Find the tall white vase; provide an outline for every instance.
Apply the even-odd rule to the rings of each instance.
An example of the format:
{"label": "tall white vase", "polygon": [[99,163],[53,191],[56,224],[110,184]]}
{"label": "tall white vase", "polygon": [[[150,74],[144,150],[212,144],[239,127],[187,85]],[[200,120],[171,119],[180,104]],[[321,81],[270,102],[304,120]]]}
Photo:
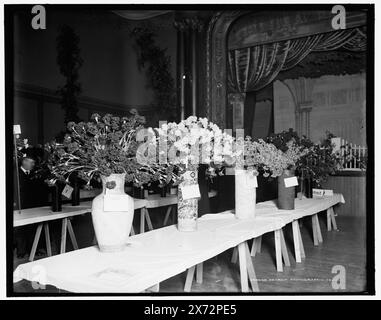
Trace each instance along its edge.
{"label": "tall white vase", "polygon": [[188,200],[183,199],[183,195],[182,188],[194,184],[198,184],[198,177],[197,170],[190,170],[185,172],[182,176],[183,180],[180,184],[178,190],[178,230],[184,232],[188,232],[197,231],[198,204],[198,198],[190,199],[186,199]]}
{"label": "tall white vase", "polygon": [[[94,198],[92,204],[92,219],[96,237],[100,251],[105,252],[114,252],[123,250],[125,247],[130,234],[134,215],[134,202],[133,198],[126,194],[124,190],[125,178],[125,174],[112,174],[109,176],[102,176],[103,192]],[[109,201],[106,206],[107,212],[105,209],[105,197],[108,197],[107,201]],[[116,211],[108,211],[115,205]]]}
{"label": "tall white vase", "polygon": [[245,170],[235,169],[235,214],[236,218],[241,219],[255,218],[256,198],[256,188],[257,182],[256,177],[251,170]]}

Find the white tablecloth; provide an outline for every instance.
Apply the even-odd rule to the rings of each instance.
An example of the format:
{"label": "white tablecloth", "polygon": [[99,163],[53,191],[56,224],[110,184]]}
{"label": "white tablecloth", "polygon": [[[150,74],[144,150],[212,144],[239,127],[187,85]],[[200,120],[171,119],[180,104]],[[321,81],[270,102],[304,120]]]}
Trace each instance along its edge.
{"label": "white tablecloth", "polygon": [[[62,211],[58,212],[53,212],[50,206],[39,207],[26,209],[22,209],[20,214],[19,210],[14,210],[14,227],[17,227],[32,224],[61,219],[91,212],[92,201],[84,201],[86,202],[81,202],[79,206],[73,206],[69,204],[62,205]],[[134,198],[134,206],[135,210],[140,209],[144,207],[151,208],[173,205],[177,203],[177,195],[168,195],[166,198],[156,194],[154,195],[150,195],[144,199],[140,199]],[[213,191],[209,193],[209,197],[214,197],[217,193]]]}
{"label": "white tablecloth", "polygon": [[256,204],[256,216],[259,218],[265,217],[267,218],[271,217],[279,219],[285,224],[287,224],[295,220],[308,216],[313,215],[321,211],[324,211],[333,206],[339,203],[346,203],[342,194],[335,194],[332,196],[325,196],[321,198],[305,198],[301,199],[297,198],[295,200],[295,210],[282,210],[278,209],[276,204],[276,200],[272,200]]}
{"label": "white tablecloth", "polygon": [[280,228],[277,222],[272,219],[266,219],[246,221],[238,220],[231,214],[229,218],[221,219],[199,219],[197,232],[179,232],[174,225],[137,235],[130,238],[131,245],[127,246],[124,251],[116,253],[101,253],[96,246],[78,250],[24,264],[18,266],[14,273],[14,282],[25,279],[55,286],[61,289],[78,293],[82,292],[86,293],[95,292],[101,293],[116,292],[140,292],[160,282],[180,273],[193,266],[219,254],[228,249],[246,240]]}
{"label": "white tablecloth", "polygon": [[258,204],[256,219],[239,220],[230,212],[204,216],[198,220],[198,230],[194,232],[179,232],[174,225],[130,237],[130,243],[124,251],[116,253],[101,253],[96,246],[78,250],[24,264],[18,266],[14,273],[14,283],[23,279],[52,285],[64,290],[80,293],[140,292],[160,282],[178,274],[193,266],[217,255],[245,241],[279,229],[295,219],[322,211],[344,200],[340,194],[320,199],[310,199],[296,200],[296,210],[277,210],[274,203],[268,202]]}
{"label": "white tablecloth", "polygon": [[25,209],[21,209],[21,213],[17,210],[14,211],[14,215],[13,223],[14,227],[17,227],[37,223],[54,220],[63,219],[69,217],[83,214],[91,211],[91,201],[83,202],[78,206],[62,205],[62,211],[58,212],[53,212],[50,206]]}
{"label": "white tablecloth", "polygon": [[[161,195],[159,194],[153,194],[146,197],[146,209],[155,208],[166,206],[173,205],[177,204],[178,200],[178,199],[177,195],[168,195],[165,197],[161,197]],[[217,191],[210,191],[208,194],[209,198],[213,198],[217,195]]]}
{"label": "white tablecloth", "polygon": [[[82,203],[78,206],[66,205],[62,205],[62,211],[57,212],[53,212],[50,206],[32,208],[26,209],[22,209],[20,214],[18,210],[14,210],[13,218],[13,226],[16,227],[23,226],[31,224],[38,223],[55,220],[62,219],[87,213],[91,211],[92,201],[87,201]],[[134,199],[134,209],[140,209],[146,206],[146,199]]]}

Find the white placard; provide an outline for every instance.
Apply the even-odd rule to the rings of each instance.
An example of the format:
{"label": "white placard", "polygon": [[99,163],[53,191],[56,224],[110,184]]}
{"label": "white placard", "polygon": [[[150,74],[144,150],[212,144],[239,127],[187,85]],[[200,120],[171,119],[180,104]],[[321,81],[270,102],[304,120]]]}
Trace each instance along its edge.
{"label": "white placard", "polygon": [[324,189],[324,195],[327,196],[333,196],[333,190],[328,189]]}
{"label": "white placard", "polygon": [[287,188],[291,187],[296,186],[298,185],[298,181],[296,176],[294,176],[292,177],[284,178],[285,187]]}
{"label": "white placard", "polygon": [[197,198],[201,198],[201,196],[198,184],[191,184],[193,185],[181,186],[182,198],[185,200]]}
{"label": "white placard", "polygon": [[313,194],[313,198],[320,198],[324,196],[324,190],[322,189],[317,189],[313,188],[312,190]]}
{"label": "white placard", "polygon": [[246,186],[249,188],[256,188],[258,187],[257,176],[251,175],[253,174],[249,174],[247,175],[246,176]]}
{"label": "white placard", "polygon": [[122,197],[119,195],[105,194],[104,197],[104,211],[108,211],[106,212],[113,211],[119,212],[121,211],[125,211],[129,209],[126,206],[126,201],[125,197]]}
{"label": "white placard", "polygon": [[62,192],[62,195],[69,199],[71,198],[72,193],[74,189],[69,185],[66,184],[65,187]]}
{"label": "white placard", "polygon": [[13,133],[16,134],[21,134],[21,126],[19,125],[14,125],[13,128]]}

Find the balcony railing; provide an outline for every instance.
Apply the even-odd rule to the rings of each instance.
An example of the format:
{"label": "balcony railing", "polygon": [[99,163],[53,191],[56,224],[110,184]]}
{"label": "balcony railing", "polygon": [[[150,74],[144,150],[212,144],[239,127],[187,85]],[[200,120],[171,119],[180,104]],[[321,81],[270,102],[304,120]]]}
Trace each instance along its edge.
{"label": "balcony railing", "polygon": [[342,158],[341,169],[343,171],[362,171],[366,170],[367,158],[367,147],[350,143],[346,140],[340,137],[332,138],[332,142],[335,146],[334,148],[334,152],[339,152]]}

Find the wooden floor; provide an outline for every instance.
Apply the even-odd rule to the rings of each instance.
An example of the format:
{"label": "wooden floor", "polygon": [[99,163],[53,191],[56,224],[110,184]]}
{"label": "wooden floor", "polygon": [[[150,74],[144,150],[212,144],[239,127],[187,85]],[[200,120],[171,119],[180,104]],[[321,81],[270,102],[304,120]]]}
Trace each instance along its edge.
{"label": "wooden floor", "polygon": [[[257,254],[253,260],[261,292],[295,293],[302,292],[306,293],[361,292],[366,291],[366,230],[364,218],[337,217],[339,231],[326,232],[325,213],[320,213],[320,221],[324,242],[317,247],[313,246],[310,219],[303,219],[301,231],[306,253],[306,259],[301,263],[295,263],[291,230],[290,226],[286,227],[285,236],[291,262],[291,267],[284,267],[284,272],[277,272],[275,265],[275,254],[273,233],[267,234],[263,237],[261,253]],[[204,292],[217,293],[240,292],[239,266],[230,262],[232,250],[228,250],[222,254],[204,263],[203,284],[198,284],[194,281],[192,288],[192,292],[200,293]],[[74,228],[78,237],[79,247],[89,246],[93,235],[90,215],[79,217],[74,220]],[[160,292],[171,293],[182,293],[185,281],[186,272],[160,283]],[[335,275],[332,271],[333,267],[338,265],[344,267],[345,273],[345,289],[337,290],[332,287],[332,280]],[[23,281],[14,285],[15,292],[33,292],[30,283]],[[157,213],[151,214],[154,226],[159,227],[163,218],[158,211]],[[44,292],[59,292],[56,288],[48,286]],[[27,261],[14,258],[14,266]]]}

